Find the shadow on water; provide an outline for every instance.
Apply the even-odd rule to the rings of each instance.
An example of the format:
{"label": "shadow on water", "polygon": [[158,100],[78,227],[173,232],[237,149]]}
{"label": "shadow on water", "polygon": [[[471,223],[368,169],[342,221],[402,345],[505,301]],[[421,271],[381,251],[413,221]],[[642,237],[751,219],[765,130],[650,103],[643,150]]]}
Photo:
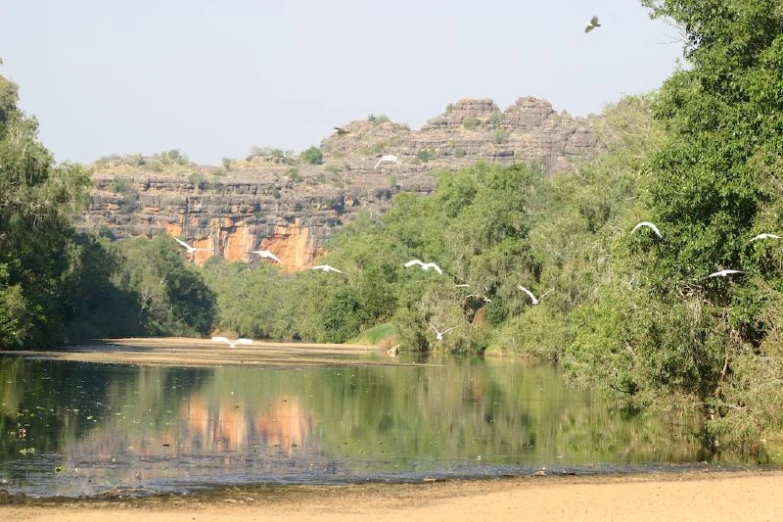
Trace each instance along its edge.
{"label": "shadow on water", "polygon": [[546,468],[547,472],[590,473],[690,468],[704,460],[694,426],[684,418],[668,421],[634,415],[586,391],[567,387],[555,368],[510,360],[439,360],[437,365],[332,367],[274,369],[237,367],[199,368],[143,367],[0,358],[0,489],[38,496],[89,496],[112,492],[179,492],[233,484],[326,484],[373,480],[408,481],[435,478],[530,474]]}

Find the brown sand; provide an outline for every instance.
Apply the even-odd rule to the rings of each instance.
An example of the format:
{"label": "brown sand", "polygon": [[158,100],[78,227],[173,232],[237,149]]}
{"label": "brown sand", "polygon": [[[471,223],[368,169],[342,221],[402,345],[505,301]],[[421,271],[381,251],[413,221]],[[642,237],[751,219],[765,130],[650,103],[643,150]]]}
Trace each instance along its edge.
{"label": "brown sand", "polygon": [[10,355],[42,359],[119,364],[181,366],[222,366],[227,365],[250,366],[289,366],[336,365],[389,365],[400,364],[398,358],[389,356],[382,348],[360,345],[302,343],[281,343],[254,341],[252,345],[241,345],[231,348],[226,344],[213,342],[209,339],[179,338],[131,338],[107,340],[103,342],[56,351],[0,351],[0,355]]}
{"label": "brown sand", "polygon": [[335,521],[481,521],[485,520],[586,521],[778,521],[783,519],[783,472],[759,472],[754,474],[736,473],[700,473],[681,475],[663,475],[577,478],[573,477],[537,477],[476,481],[454,481],[426,484],[272,488],[248,488],[227,490],[220,493],[185,497],[164,497],[138,500],[42,502],[36,504],[0,506],[0,521],[80,522],[90,520],[128,522],[189,521],[232,522],[258,520],[292,521],[309,520]]}

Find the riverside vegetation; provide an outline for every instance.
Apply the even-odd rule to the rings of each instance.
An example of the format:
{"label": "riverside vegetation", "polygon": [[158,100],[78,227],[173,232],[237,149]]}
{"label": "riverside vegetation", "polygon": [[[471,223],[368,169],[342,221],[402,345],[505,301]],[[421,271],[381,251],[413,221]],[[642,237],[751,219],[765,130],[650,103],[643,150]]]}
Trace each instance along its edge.
{"label": "riverside vegetation", "polygon": [[[547,179],[533,167],[480,164],[455,172],[441,172],[435,194],[425,198],[400,193],[385,216],[361,216],[329,241],[323,261],[344,271],[345,275],[307,271],[287,277],[268,264],[231,264],[215,260],[198,269],[186,263],[171,238],[137,239],[117,244],[71,232],[67,215],[85,199],[89,174],[76,165],[57,165],[35,137],[35,122],[17,110],[15,85],[0,80],[0,346],[44,346],[96,335],[203,335],[217,328],[248,337],[343,342],[359,336],[392,336],[402,350],[523,354],[560,363],[571,378],[602,388],[640,409],[695,408],[703,412],[705,447],[766,458],[764,441],[783,434],[783,323],[783,253],[775,240],[749,242],[756,233],[782,231],[783,190],[783,7],[779,0],[644,0],[653,17],[669,19],[683,29],[684,54],[689,66],[676,71],[654,94],[626,98],[606,110],[598,128],[608,152],[572,172]],[[412,257],[439,263],[445,275],[402,267]],[[630,235],[633,225],[645,219],[659,225],[662,239],[645,230]],[[706,274],[725,268],[743,270],[739,278],[705,279]],[[538,295],[555,288],[537,307],[517,288],[521,284]],[[427,321],[441,328],[458,326],[440,341],[435,341]]]}

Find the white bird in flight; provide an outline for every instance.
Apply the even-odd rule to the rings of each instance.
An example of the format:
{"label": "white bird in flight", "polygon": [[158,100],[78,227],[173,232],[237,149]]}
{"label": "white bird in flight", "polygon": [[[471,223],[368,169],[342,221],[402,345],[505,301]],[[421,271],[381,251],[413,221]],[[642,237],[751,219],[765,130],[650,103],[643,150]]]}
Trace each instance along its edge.
{"label": "white bird in flight", "polygon": [[282,264],[281,260],[275,255],[271,252],[267,250],[260,250],[256,251],[252,251],[251,253],[259,255],[262,258],[266,258],[271,259],[276,262],[280,264]]}
{"label": "white bird in flight", "polygon": [[594,28],[601,27],[601,25],[597,16],[593,16],[590,21],[586,26],[584,32],[587,33],[591,32]]}
{"label": "white bird in flight", "polygon": [[650,222],[648,222],[644,221],[639,223],[635,225],[631,232],[632,233],[633,233],[637,230],[642,227],[647,227],[651,229],[659,238],[662,238],[662,235],[660,231],[656,225]]}
{"label": "white bird in flight", "polygon": [[187,243],[175,237],[174,239],[182,246],[187,249],[187,253],[192,254],[197,251],[210,251],[213,249],[205,248],[197,248],[193,247]]}
{"label": "white bird in flight", "polygon": [[311,267],[311,270],[320,270],[326,272],[328,272],[345,273],[329,265],[318,265],[316,266]]}
{"label": "white bird in flight", "polygon": [[428,322],[428,324],[436,333],[436,340],[442,341],[444,335],[450,331],[455,329],[457,326],[450,328],[447,329],[442,332],[441,332],[432,324]]}
{"label": "white bird in flight", "polygon": [[423,270],[427,270],[432,268],[440,274],[442,275],[443,273],[442,269],[438,265],[434,263],[424,263],[418,259],[414,259],[405,263],[403,267],[407,268],[415,265],[419,265]]}
{"label": "white bird in flight", "polygon": [[730,269],[725,269],[713,273],[707,276],[709,278],[720,277],[724,277],[728,275],[743,273],[742,271]]}
{"label": "white bird in flight", "polygon": [[254,342],[250,339],[244,338],[239,338],[232,342],[230,339],[220,336],[222,337],[212,337],[212,342],[219,342],[229,344],[230,347],[233,348],[237,345],[250,345]]}
{"label": "white bird in flight", "polygon": [[382,163],[386,162],[395,163],[399,171],[400,167],[400,161],[398,157],[394,155],[385,155],[380,158],[380,159],[376,164],[374,168],[374,170],[378,170],[377,169],[381,164]]}
{"label": "white bird in flight", "polygon": [[536,297],[532,292],[521,285],[519,285],[518,288],[525,293],[530,297],[533,305],[535,305],[539,304],[540,300],[544,298],[546,295],[554,290],[554,288],[552,288],[543,294],[538,298],[536,298]]}
{"label": "white bird in flight", "polygon": [[769,233],[760,233],[751,239],[750,242],[753,242],[757,240],[766,239],[779,239],[782,237],[780,236],[775,234]]}

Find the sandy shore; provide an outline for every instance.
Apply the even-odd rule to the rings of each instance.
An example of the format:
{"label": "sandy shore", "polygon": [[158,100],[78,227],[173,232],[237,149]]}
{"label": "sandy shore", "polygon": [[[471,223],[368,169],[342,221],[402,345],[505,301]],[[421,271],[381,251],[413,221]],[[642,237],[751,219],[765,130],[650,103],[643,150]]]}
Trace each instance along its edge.
{"label": "sandy shore", "polygon": [[388,356],[383,349],[372,346],[340,344],[296,343],[283,343],[256,341],[251,345],[240,345],[234,348],[222,343],[215,343],[208,339],[184,338],[128,338],[106,340],[100,343],[78,346],[56,351],[36,351],[28,350],[0,351],[0,355],[17,356],[32,358],[96,363],[196,367],[233,365],[242,366],[288,367],[293,366],[334,365],[350,366],[355,365],[400,365],[399,359]]}
{"label": "sandy shore", "polygon": [[703,473],[678,475],[610,476],[585,478],[569,477],[538,477],[477,481],[453,481],[426,484],[272,488],[244,488],[186,497],[172,496],[134,500],[52,502],[42,501],[27,505],[0,505],[0,519],[7,521],[38,521],[79,522],[90,520],[127,522],[130,516],[136,522],[181,521],[208,521],[229,522],[265,520],[286,521],[314,520],[327,521],[464,521],[499,520],[662,521],[777,521],[783,519],[783,472]]}

